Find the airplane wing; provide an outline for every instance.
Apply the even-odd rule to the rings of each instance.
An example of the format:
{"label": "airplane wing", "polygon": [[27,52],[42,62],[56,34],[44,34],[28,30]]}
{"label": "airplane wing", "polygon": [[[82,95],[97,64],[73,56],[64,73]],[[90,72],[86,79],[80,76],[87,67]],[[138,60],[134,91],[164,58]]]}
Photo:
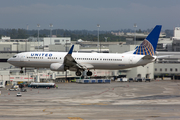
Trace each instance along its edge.
{"label": "airplane wing", "polygon": [[74,46],[73,44],[68,53],[64,58],[64,62],[65,70],[70,69],[77,69],[84,70],[89,68],[93,68],[93,66],[89,64],[83,64],[77,63],[75,59],[72,57],[72,54]]}
{"label": "airplane wing", "polygon": [[80,63],[82,64],[78,63],[80,65],[84,68],[87,69],[93,69],[94,67],[94,66],[90,64],[86,64],[82,63],[84,64]]}

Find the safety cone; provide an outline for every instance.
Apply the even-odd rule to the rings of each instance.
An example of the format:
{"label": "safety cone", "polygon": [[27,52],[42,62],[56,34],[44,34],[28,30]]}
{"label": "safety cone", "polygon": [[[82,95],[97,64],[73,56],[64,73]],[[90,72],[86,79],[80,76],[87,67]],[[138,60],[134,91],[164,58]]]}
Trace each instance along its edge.
{"label": "safety cone", "polygon": [[9,91],[8,94],[9,95],[10,95]]}

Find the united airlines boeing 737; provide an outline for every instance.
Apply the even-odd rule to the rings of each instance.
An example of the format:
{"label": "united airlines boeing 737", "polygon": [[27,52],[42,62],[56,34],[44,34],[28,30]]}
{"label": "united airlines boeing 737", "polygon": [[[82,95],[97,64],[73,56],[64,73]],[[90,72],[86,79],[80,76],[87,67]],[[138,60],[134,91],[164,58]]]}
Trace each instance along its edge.
{"label": "united airlines boeing 737", "polygon": [[82,71],[87,70],[88,70],[87,75],[87,76],[91,76],[92,74],[91,69],[116,70],[130,68],[139,66],[143,66],[147,64],[156,60],[157,56],[155,56],[156,47],[158,42],[159,35],[161,30],[162,25],[157,25],[140,45],[136,47],[134,51],[132,51],[125,53],[121,54],[101,53],[73,53],[73,50],[74,46],[73,44],[68,53],[66,52],[25,52],[17,54],[12,57],[8,59],[8,62],[13,65],[21,68],[21,72],[23,67],[45,68],[49,68],[53,71],[64,71],[68,70],[75,71],[77,76],[81,76]]}

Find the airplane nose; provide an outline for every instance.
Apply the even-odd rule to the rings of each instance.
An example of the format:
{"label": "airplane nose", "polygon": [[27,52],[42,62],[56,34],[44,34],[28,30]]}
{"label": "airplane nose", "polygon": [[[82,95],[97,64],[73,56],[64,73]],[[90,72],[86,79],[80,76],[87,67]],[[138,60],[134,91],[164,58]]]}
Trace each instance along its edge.
{"label": "airplane nose", "polygon": [[11,60],[11,59],[10,57],[7,61],[9,64]]}
{"label": "airplane nose", "polygon": [[9,59],[6,61],[9,62]]}

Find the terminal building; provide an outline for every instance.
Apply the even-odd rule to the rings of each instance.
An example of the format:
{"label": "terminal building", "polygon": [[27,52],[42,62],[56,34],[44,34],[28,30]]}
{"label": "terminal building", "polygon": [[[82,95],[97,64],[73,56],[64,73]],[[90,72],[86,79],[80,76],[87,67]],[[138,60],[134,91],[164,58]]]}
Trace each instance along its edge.
{"label": "terminal building", "polygon": [[[74,52],[86,52],[117,53],[122,53],[134,50],[136,46],[140,44],[146,37],[146,35],[142,35],[136,36],[136,42],[134,42],[134,38],[133,34],[126,37],[126,42],[101,42],[100,47],[99,45],[100,51],[97,50],[97,42],[90,42],[81,40],[75,41],[71,41],[71,37],[58,37],[54,36],[54,37],[37,38],[31,37],[27,39],[12,39],[9,37],[2,37],[0,46],[0,67],[1,65],[0,72],[0,84],[13,84],[19,81],[24,81],[47,82],[53,80],[60,81],[64,81],[66,72],[54,72],[48,69],[43,69],[25,68],[23,74],[19,73],[20,69],[13,66],[7,63],[7,59],[11,57],[15,54],[22,52],[31,51],[46,51],[63,52],[68,51],[72,44],[76,45],[74,46]],[[160,36],[156,51],[157,56],[164,56],[151,63],[144,66],[120,70],[92,70],[93,74],[92,78],[93,77],[113,77],[115,78],[120,77],[135,78],[139,77],[143,78],[160,79],[179,79],[180,77],[179,70],[180,72],[180,52],[179,54],[180,48],[180,27],[176,27],[174,30],[174,37],[170,38],[166,38],[163,34]],[[67,71],[67,76],[69,80],[76,78],[75,72]]]}

